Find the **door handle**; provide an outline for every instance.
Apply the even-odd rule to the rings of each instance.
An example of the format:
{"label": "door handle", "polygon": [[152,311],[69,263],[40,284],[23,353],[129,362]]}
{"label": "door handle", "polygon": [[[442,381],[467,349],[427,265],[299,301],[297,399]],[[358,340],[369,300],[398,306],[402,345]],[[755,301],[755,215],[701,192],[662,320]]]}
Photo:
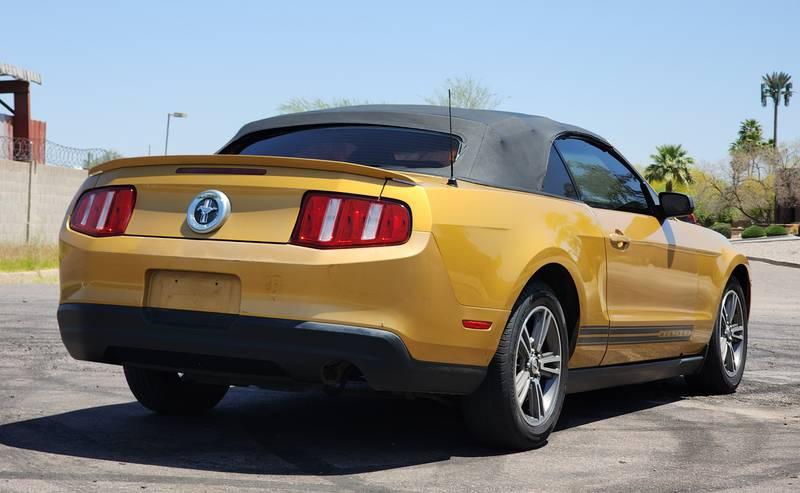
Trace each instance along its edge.
{"label": "door handle", "polygon": [[619,250],[627,250],[630,245],[630,239],[621,231],[617,229],[612,233],[610,235],[610,240],[613,247]]}

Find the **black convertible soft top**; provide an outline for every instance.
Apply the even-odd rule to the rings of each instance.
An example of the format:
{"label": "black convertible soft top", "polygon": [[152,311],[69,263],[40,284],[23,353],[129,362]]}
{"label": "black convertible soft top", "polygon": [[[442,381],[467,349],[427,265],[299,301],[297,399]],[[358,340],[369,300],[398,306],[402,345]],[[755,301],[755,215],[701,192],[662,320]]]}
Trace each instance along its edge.
{"label": "black convertible soft top", "polygon": [[[603,138],[579,127],[561,123],[545,117],[502,111],[452,108],[453,133],[463,141],[462,147],[454,166],[456,178],[498,187],[533,192],[540,192],[546,171],[551,145],[556,138],[566,134],[587,136],[607,145]],[[235,153],[244,144],[262,136],[284,132],[293,128],[304,128],[334,125],[371,125],[401,127],[447,133],[449,129],[448,108],[439,106],[413,105],[364,105],[282,115],[252,122],[244,126],[223,148],[219,153]],[[418,168],[413,171],[438,175],[449,173],[447,168]]]}

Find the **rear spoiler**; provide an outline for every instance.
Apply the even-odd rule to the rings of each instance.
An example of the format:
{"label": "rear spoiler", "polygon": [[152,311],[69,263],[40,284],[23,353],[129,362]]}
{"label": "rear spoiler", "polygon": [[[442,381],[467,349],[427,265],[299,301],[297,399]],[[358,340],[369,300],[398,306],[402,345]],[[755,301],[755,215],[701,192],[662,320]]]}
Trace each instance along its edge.
{"label": "rear spoiler", "polygon": [[344,162],[312,159],[269,156],[237,155],[177,155],[167,156],[126,158],[109,161],[89,169],[90,176],[118,169],[127,168],[153,166],[195,166],[199,165],[216,166],[231,166],[261,168],[276,167],[310,169],[344,173],[381,179],[405,182],[413,185],[417,182],[411,177],[399,172],[368,166]]}

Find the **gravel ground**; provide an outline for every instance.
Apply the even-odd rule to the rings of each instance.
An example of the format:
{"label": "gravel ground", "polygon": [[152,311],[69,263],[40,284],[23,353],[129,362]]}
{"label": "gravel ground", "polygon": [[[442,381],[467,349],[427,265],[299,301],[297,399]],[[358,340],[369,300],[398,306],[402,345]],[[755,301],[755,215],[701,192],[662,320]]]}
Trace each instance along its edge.
{"label": "gravel ground", "polygon": [[0,286],[0,447],[0,491],[231,491],[254,490],[293,491],[631,491],[726,490],[799,491],[800,483],[800,322],[796,315],[800,278],[794,269],[753,262],[754,295],[747,369],[738,393],[727,396],[693,395],[680,379],[569,396],[558,429],[545,447],[534,451],[509,454],[474,446],[467,435],[458,408],[449,403],[374,395],[329,397],[321,393],[284,393],[234,388],[220,406],[207,416],[185,419],[154,416],[134,402],[117,367],[70,360],[59,340],[55,318],[57,289],[54,285],[32,284]]}
{"label": "gravel ground", "polygon": [[733,244],[736,248],[749,257],[754,258],[766,259],[779,262],[784,262],[796,264],[800,267],[800,237],[788,237],[791,239],[769,240],[752,240],[738,241]]}

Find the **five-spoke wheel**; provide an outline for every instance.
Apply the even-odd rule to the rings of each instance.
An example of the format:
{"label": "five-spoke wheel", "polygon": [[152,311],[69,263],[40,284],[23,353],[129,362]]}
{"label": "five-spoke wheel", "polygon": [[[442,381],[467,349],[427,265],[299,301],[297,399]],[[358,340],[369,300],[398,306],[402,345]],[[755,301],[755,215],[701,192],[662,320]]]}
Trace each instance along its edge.
{"label": "five-spoke wheel", "polygon": [[487,444],[516,449],[527,449],[543,445],[557,422],[565,396],[569,350],[564,312],[558,299],[550,287],[535,281],[523,291],[500,338],[498,348],[488,369],[486,378],[476,392],[464,398],[464,412],[467,424],[475,435]]}
{"label": "five-spoke wheel", "polygon": [[687,375],[686,380],[694,387],[703,392],[723,394],[735,391],[741,380],[746,359],[747,350],[748,308],[742,287],[736,278],[731,278],[723,291],[717,318],[709,344],[703,366],[699,373],[695,375]]}
{"label": "five-spoke wheel", "polygon": [[538,306],[529,313],[524,322],[518,338],[516,351],[515,382],[517,402],[525,418],[536,425],[547,419],[553,411],[555,398],[558,391],[561,374],[561,356],[562,350],[558,324],[552,312],[545,306]]}
{"label": "five-spoke wheel", "polygon": [[719,325],[720,341],[719,345],[723,362],[723,366],[728,375],[735,376],[739,367],[742,363],[744,348],[744,318],[743,307],[739,296],[735,290],[728,290],[721,304],[718,320]]}

